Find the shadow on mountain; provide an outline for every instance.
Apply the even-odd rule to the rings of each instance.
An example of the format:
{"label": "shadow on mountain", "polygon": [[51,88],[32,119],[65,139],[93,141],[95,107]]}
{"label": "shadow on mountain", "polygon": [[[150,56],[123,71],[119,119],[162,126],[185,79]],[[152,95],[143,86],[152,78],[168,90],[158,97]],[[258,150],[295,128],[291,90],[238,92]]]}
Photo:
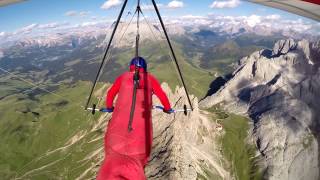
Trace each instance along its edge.
{"label": "shadow on mountain", "polygon": [[[249,116],[254,122],[254,124],[258,123],[263,115],[270,113],[274,115],[274,118],[283,121],[289,129],[290,128],[293,132],[298,132],[300,128],[304,128],[304,126],[296,117],[302,117],[301,113],[305,114],[306,118],[309,116],[305,113],[312,113],[312,119],[313,124],[308,126],[316,137],[318,136],[315,129],[320,129],[319,123],[316,118],[318,116],[312,112],[303,112],[302,113],[303,109],[297,109],[293,107],[289,107],[296,104],[296,98],[303,102],[303,104],[307,104],[312,109],[314,109],[306,99],[291,96],[287,96],[287,93],[281,89],[279,89],[273,92],[270,88],[279,78],[281,74],[277,74],[271,81],[264,85],[259,85],[252,87],[246,87],[241,89],[242,85],[236,87],[240,90],[237,96],[242,103],[248,104],[249,107],[247,112]],[[246,82],[245,80],[242,84]]]}
{"label": "shadow on mountain", "polygon": [[256,123],[258,122],[262,114],[263,114],[274,109],[279,108],[278,110],[281,111],[281,106],[284,99],[284,98],[281,94],[277,93],[273,93],[273,94],[263,97],[259,99],[251,104],[250,105],[248,112],[250,118]]}
{"label": "shadow on mountain", "polygon": [[200,30],[199,32],[195,33],[196,36],[200,36],[205,38],[209,37],[213,37],[218,36],[215,32],[207,30],[202,30],[204,29]]}
{"label": "shadow on mountain", "polygon": [[63,101],[60,101],[56,103],[52,104],[55,106],[58,107],[63,107],[69,104],[69,101],[65,100],[61,100]]}
{"label": "shadow on mountain", "polygon": [[266,58],[270,59],[279,57],[286,54],[288,53],[282,53],[280,52],[276,54],[273,54],[273,51],[269,49],[265,49],[261,51],[260,55]]}
{"label": "shadow on mountain", "polygon": [[273,58],[272,57],[272,50],[268,49],[265,49],[261,51],[260,55],[269,59]]}
{"label": "shadow on mountain", "polygon": [[219,89],[225,85],[225,83],[229,81],[233,76],[232,74],[228,74],[224,76],[220,76],[215,79],[215,80],[210,83],[209,89],[206,94],[202,100],[209,96],[210,96],[216,93]]}
{"label": "shadow on mountain", "polygon": [[16,110],[16,112],[19,112],[25,114],[31,113],[33,116],[38,117],[40,116],[40,113],[35,111],[32,111],[28,106],[26,109],[22,110]]}
{"label": "shadow on mountain", "polygon": [[240,91],[240,92],[237,96],[240,100],[245,102],[248,103],[250,102],[251,94],[251,93],[253,90],[253,88],[244,88],[244,89]]}

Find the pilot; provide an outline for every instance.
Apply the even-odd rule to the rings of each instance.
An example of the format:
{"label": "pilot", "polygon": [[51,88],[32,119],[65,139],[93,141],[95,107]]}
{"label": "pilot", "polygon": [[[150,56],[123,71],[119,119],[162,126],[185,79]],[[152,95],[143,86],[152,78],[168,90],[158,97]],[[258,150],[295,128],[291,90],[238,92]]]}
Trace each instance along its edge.
{"label": "pilot", "polygon": [[[167,113],[172,113],[173,111],[167,96],[161,87],[157,79],[147,71],[147,62],[141,57],[135,57],[130,64],[129,71],[124,73],[117,78],[111,88],[108,90],[106,98],[106,104],[107,112],[113,112],[112,118],[108,125],[104,140],[105,158],[97,176],[97,180],[111,180],[116,179],[141,180],[145,180],[144,169],[149,159],[152,146],[153,134],[151,113],[152,109],[152,95],[155,94],[160,100],[164,108],[163,111]],[[132,124],[132,131],[127,130],[130,117],[131,105],[133,97],[134,81],[134,74],[137,69],[139,72],[139,83],[136,96],[135,106]],[[115,104],[112,103],[118,94]]]}

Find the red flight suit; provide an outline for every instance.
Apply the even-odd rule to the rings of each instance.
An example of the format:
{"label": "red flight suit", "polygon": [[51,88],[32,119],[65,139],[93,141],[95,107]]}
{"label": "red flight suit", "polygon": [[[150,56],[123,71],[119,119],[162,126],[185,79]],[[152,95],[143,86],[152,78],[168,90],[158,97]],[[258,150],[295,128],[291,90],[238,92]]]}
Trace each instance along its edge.
{"label": "red flight suit", "polygon": [[112,117],[108,125],[104,140],[105,142],[105,158],[97,176],[97,180],[118,180],[122,179],[135,180],[145,180],[144,168],[148,161],[151,152],[153,135],[151,115],[152,107],[152,94],[155,94],[160,100],[165,110],[171,109],[169,101],[156,78],[149,73],[145,72],[142,68],[139,69],[140,75],[139,87],[137,90],[136,103],[132,126],[133,130],[128,133],[128,126],[130,115],[134,84],[133,78],[135,66],[130,66],[130,71],[124,73],[117,78],[107,94],[106,99],[106,104],[107,108],[112,108],[114,98],[118,93],[118,96]]}

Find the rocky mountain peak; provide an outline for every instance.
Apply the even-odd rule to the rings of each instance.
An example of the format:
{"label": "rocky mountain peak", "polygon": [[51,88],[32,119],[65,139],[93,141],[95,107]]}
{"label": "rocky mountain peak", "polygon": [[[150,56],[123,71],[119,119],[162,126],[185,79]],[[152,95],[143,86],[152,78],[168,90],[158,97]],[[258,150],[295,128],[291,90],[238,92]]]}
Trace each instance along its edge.
{"label": "rocky mountain peak", "polygon": [[297,47],[297,43],[292,39],[288,39],[286,40],[280,40],[277,42],[275,44],[273,48],[272,55],[275,56],[279,56],[285,54],[286,54],[290,51],[295,50]]}
{"label": "rocky mountain peak", "polygon": [[311,43],[306,40],[303,40],[298,43],[298,44],[301,49],[302,49],[306,56],[306,57],[309,61],[309,63],[314,64],[319,64],[320,62],[320,40],[317,41],[313,43]]}
{"label": "rocky mountain peak", "polygon": [[[159,110],[154,110],[152,115],[153,123],[153,143],[152,154],[148,165],[146,166],[145,171],[147,178],[151,180],[156,179],[196,179],[200,173],[205,178],[209,172],[222,179],[232,179],[231,174],[220,162],[223,160],[216,144],[217,137],[216,123],[209,118],[208,117],[205,111],[199,110],[198,105],[198,98],[191,96],[194,111],[190,112],[186,117],[183,113],[169,114],[171,115],[166,114]],[[167,94],[174,109],[180,109],[187,101],[184,90],[185,89],[177,87],[173,92],[167,83],[163,83],[162,87]],[[92,172],[96,173],[99,165],[103,159],[103,149],[102,147],[91,156],[98,164],[86,170],[78,179],[82,179],[87,173]],[[101,116],[94,127],[104,129],[111,116],[107,115],[108,116]],[[159,105],[160,103],[158,99],[154,98],[153,100],[155,105]],[[104,88],[101,93],[105,92]],[[98,90],[97,96],[100,92]],[[101,133],[101,140],[103,136]]]}
{"label": "rocky mountain peak", "polygon": [[[189,113],[186,117],[183,113],[178,113],[174,115],[168,115],[156,110],[153,114],[154,137],[153,148],[151,159],[146,169],[147,179],[197,179],[198,174],[206,174],[203,169],[206,167],[215,174],[223,179],[231,179],[231,175],[219,162],[221,159],[219,152],[216,148],[215,141],[216,137],[215,123],[208,118],[205,112],[199,110],[197,97],[191,97],[194,108],[194,111]],[[168,85],[164,83],[162,86],[165,92],[167,92],[173,108],[181,108],[187,101],[183,88],[178,88],[174,91],[171,90]],[[153,103],[158,104],[161,103],[155,98]]]}
{"label": "rocky mountain peak", "polygon": [[266,171],[265,178],[270,179],[302,179],[311,180],[319,178],[319,172],[318,151],[319,139],[320,109],[320,104],[319,100],[320,94],[320,83],[319,58],[320,54],[319,41],[315,42],[309,42],[305,40],[297,42],[291,39],[277,41],[272,50],[266,49],[256,52],[240,60],[239,67],[235,70],[231,79],[214,94],[206,98],[200,102],[200,106],[205,107],[210,107],[217,104],[223,104],[226,109],[233,112],[243,114],[251,118],[253,123],[254,133],[253,135],[256,139],[256,143],[264,160]]}

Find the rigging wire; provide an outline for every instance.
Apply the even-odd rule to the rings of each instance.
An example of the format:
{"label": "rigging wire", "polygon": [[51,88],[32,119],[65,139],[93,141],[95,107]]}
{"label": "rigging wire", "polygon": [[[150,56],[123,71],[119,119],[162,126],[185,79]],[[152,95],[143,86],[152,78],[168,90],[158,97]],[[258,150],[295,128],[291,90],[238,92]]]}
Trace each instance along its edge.
{"label": "rigging wire", "polygon": [[[21,81],[22,81],[30,85],[35,88],[37,88],[48,93],[53,95],[62,99],[66,99],[70,101],[74,101],[70,99],[66,97],[65,97],[53,92],[41,87],[44,84],[36,84],[30,81],[24,79],[15,74],[0,67],[0,70],[4,72],[13,76]],[[125,31],[119,41],[120,43],[121,41],[123,37],[123,36],[128,28],[128,26]],[[130,14],[128,13],[126,17],[126,20],[127,18]],[[124,27],[122,27],[120,32],[122,32],[122,31]],[[110,53],[108,57],[109,58],[112,53]],[[132,21],[133,17],[132,18],[130,22]],[[82,102],[80,101],[76,103]],[[112,25],[111,26],[112,28]]]}
{"label": "rigging wire", "polygon": [[101,63],[97,74],[93,85],[91,89],[91,91],[85,107],[85,109],[86,111],[88,107],[93,93],[95,88],[97,84],[97,82],[101,74],[102,69],[104,66],[107,55],[111,46],[112,41],[116,32],[117,28],[119,24],[123,13],[127,4],[128,0],[125,0],[121,9],[114,28],[112,33],[108,44],[105,52]]}
{"label": "rigging wire", "polygon": [[[163,41],[165,39],[160,39],[162,38],[160,37],[159,41],[155,34],[153,30],[152,29],[151,25],[146,16],[145,17],[143,13],[142,15],[145,21],[148,26],[148,27],[152,34],[155,41],[156,42],[160,41],[159,42]],[[172,65],[173,64],[174,69],[178,74],[178,71],[174,63],[174,61],[172,55],[170,53],[166,54],[170,57],[171,61]],[[159,43],[160,51],[164,54],[165,54],[167,53],[163,53],[166,52],[164,48],[161,43]],[[180,79],[181,78],[175,78],[179,81],[181,82],[179,83],[182,83]],[[160,35],[161,36],[161,32]],[[171,66],[170,67],[171,69]]]}
{"label": "rigging wire", "polygon": [[[115,42],[113,46],[115,46],[115,47],[122,42],[123,39],[126,33],[134,18],[136,14],[137,13],[134,13],[131,18],[128,24],[126,25],[128,26],[123,26],[120,31],[121,33],[124,28],[123,34],[122,32],[120,39],[119,40]],[[105,62],[104,66],[101,71],[101,74],[103,74],[104,67],[108,64],[111,59],[114,49],[110,49],[110,53],[109,51],[107,58],[106,59],[106,64]],[[97,105],[98,104],[99,104],[102,98],[99,98]]]}
{"label": "rigging wire", "polygon": [[[170,49],[171,53],[172,56],[169,55],[171,59],[172,60],[173,60],[176,66],[176,69],[178,72],[179,77],[181,81],[188,100],[190,106],[193,111],[193,108],[185,83],[179,64],[178,64],[176,56],[171,43],[165,27],[161,16],[157,6],[154,0],[151,0],[159,20]],[[128,0],[125,0],[122,7],[119,15],[114,28],[110,39],[106,50],[101,63],[97,74],[89,96],[88,100],[86,104],[85,110],[87,110],[89,104],[94,90],[100,77],[101,73],[103,70],[102,68],[105,66],[107,54],[109,58],[108,52],[111,46],[112,41],[117,30],[117,28],[120,22],[123,12],[126,7]],[[149,28],[152,32],[153,36],[155,36],[151,28],[150,29],[150,25],[143,14],[140,7],[140,0],[138,0],[137,7],[135,14],[138,13],[137,18],[137,26],[136,47],[136,57],[138,57],[139,41],[139,35],[140,37],[139,31],[139,27],[140,13],[142,14],[148,24]],[[127,28],[128,28],[130,24],[128,24]],[[110,60],[108,59],[107,59],[108,62]]]}
{"label": "rigging wire", "polygon": [[[134,84],[133,94],[132,98],[130,114],[128,126],[128,130],[129,132],[133,130],[132,125],[134,114],[136,102],[136,96],[138,87],[140,83],[139,84],[140,80],[139,69],[136,63],[135,65],[135,72],[133,76]],[[140,4],[140,0],[137,0],[137,5],[136,9],[137,17],[137,27],[136,42],[136,49],[135,56],[138,61],[139,55],[139,49],[140,31],[140,14],[142,13],[141,11]]]}
{"label": "rigging wire", "polygon": [[[151,25],[146,16],[144,16],[143,12],[142,15],[145,21],[148,26],[148,27],[152,34],[154,39],[157,43],[158,40],[159,42],[165,39],[161,39],[162,35],[159,29],[160,40],[159,38],[159,41],[155,34],[153,30],[152,29]],[[172,57],[170,53],[168,53],[169,58],[170,56],[171,62],[173,65],[174,69],[178,74],[178,70],[174,63],[173,57]],[[162,43],[159,43],[160,51],[163,52],[164,52],[164,49],[162,45],[160,44]],[[176,78],[176,80],[180,81],[181,84],[182,82],[180,78]],[[179,100],[178,101],[183,97],[181,96]],[[171,66],[168,68],[172,68]]]}
{"label": "rigging wire", "polygon": [[[161,32],[159,28],[159,33],[158,33],[160,37],[159,36],[159,40],[158,39],[153,30],[151,26],[151,23],[150,22],[144,14],[145,13],[141,13],[145,21],[148,26],[148,27],[152,34],[155,41],[161,41],[165,40],[165,36],[164,38],[162,33]],[[174,60],[171,53],[168,53],[168,55],[170,58],[175,70],[177,73],[178,75],[179,73],[179,72],[174,62]],[[159,46],[161,50],[161,52],[165,52],[164,47],[159,42]],[[153,14],[151,14],[153,22],[154,21],[156,21],[153,19],[156,19]],[[175,78],[181,83],[182,85],[182,82],[180,78]],[[163,53],[165,54],[167,53]]]}
{"label": "rigging wire", "polygon": [[[119,40],[114,43],[114,45],[115,47],[122,42],[123,39],[131,23],[135,16],[135,15],[134,13],[131,19],[126,27],[124,25],[121,29],[120,31],[121,33],[124,28],[124,30]],[[109,62],[111,59],[114,49],[110,49],[110,53],[109,51],[106,62],[104,66],[105,67]],[[102,75],[104,71],[104,68],[103,68],[101,72]],[[102,98],[100,98],[98,102],[98,104],[99,104]]]}
{"label": "rigging wire", "polygon": [[[74,101],[66,97],[64,97],[58,94],[48,90],[40,87],[41,85],[33,83],[24,79],[19,77],[19,76],[8,71],[0,67],[0,70],[15,77],[20,80],[29,84],[35,88],[41,89],[42,90],[48,93],[60,98],[69,100],[70,102]],[[116,45],[121,42],[124,36],[127,31],[129,26],[132,22],[133,19],[135,15],[134,13],[130,21],[118,42],[115,43],[115,45]],[[111,55],[113,51],[113,49],[111,49],[110,53],[108,55],[107,59],[111,58]],[[87,115],[88,119],[89,118],[89,123],[93,117],[94,116],[89,116]],[[20,171],[24,169],[27,165],[18,170]],[[125,26],[123,26],[120,31],[121,33]],[[130,14],[129,12],[126,17],[126,19]],[[33,160],[28,163],[29,165]],[[77,133],[73,134],[76,135]],[[99,99],[99,101],[98,104],[100,101]],[[78,103],[81,101],[77,102]],[[108,62],[107,60],[106,62]],[[112,28],[112,25],[111,26]]]}
{"label": "rigging wire", "polygon": [[[129,26],[132,22],[133,18],[134,18],[135,14],[133,14],[132,17],[130,20],[128,25],[126,26],[122,26],[119,32],[120,32],[121,36],[120,37],[113,45],[114,47],[118,47],[116,46],[121,43],[127,31]],[[110,49],[110,53],[109,51],[107,58],[106,59],[106,64],[105,62],[104,66],[101,71],[101,73],[102,75],[104,71],[104,67],[108,64],[111,59],[114,49]],[[127,14],[124,20],[124,22],[126,22],[129,16],[130,15],[133,13],[130,12],[134,11],[134,5],[133,8],[127,12]],[[98,101],[97,103],[98,105],[103,98],[98,98]],[[105,42],[108,36],[108,34],[106,34],[106,36],[103,42]],[[113,25],[112,23],[109,28],[111,29]],[[130,5],[133,5],[133,3],[132,1]]]}
{"label": "rigging wire", "polygon": [[[135,13],[134,13],[130,21],[129,22],[129,23],[126,27],[126,29],[125,26],[122,26],[119,32],[121,35],[121,32],[122,34],[122,36],[120,37],[120,41],[119,39],[117,43],[117,41],[113,44],[115,45],[119,44],[122,40],[127,30],[133,19],[135,15]],[[130,10],[132,11],[128,11],[124,21],[125,23],[127,20],[128,16],[132,14],[131,12],[134,11],[134,5],[132,9]],[[110,26],[110,30],[112,28],[113,24],[111,24]],[[126,30],[122,33],[123,28],[124,29],[125,27],[125,29]],[[113,53],[111,53],[113,49],[111,49],[110,52],[111,55]],[[131,5],[133,5],[133,2],[131,2]],[[107,38],[107,34],[106,36],[105,40]]]}
{"label": "rigging wire", "polygon": [[17,75],[6,70],[0,67],[0,70],[15,77],[21,81],[22,81],[34,87],[35,88],[37,88],[48,93],[60,98],[67,99],[69,99],[58,94],[48,90],[41,87],[40,88],[41,84],[36,84],[32,82],[22,78]]}
{"label": "rigging wire", "polygon": [[134,18],[136,14],[136,12],[135,12],[132,17],[125,30],[120,39],[118,43],[120,43],[122,40],[124,36],[132,22],[132,21]]}
{"label": "rigging wire", "polygon": [[[142,14],[142,15],[148,26],[148,27],[152,34],[155,40],[158,41],[158,39],[155,34],[151,27],[151,23],[148,20],[146,16],[145,17],[143,13]],[[179,67],[176,66],[174,58],[172,57],[172,53],[168,53],[169,56],[176,72],[178,73],[176,74],[180,74],[179,71]],[[161,36],[163,35],[160,30],[159,28],[159,33],[158,33],[160,37],[159,41],[165,40],[165,37]],[[182,79],[183,78],[177,78],[183,86],[184,83]],[[162,52],[164,51],[164,47],[163,47],[160,42],[159,45]],[[190,106],[192,110],[192,106],[191,106],[189,98],[188,98]],[[152,13],[151,16],[154,18],[152,19],[156,19],[153,15]],[[187,95],[188,97],[188,94]]]}
{"label": "rigging wire", "polygon": [[[129,10],[126,12],[127,14],[124,19],[123,22],[126,22],[128,19],[129,15],[132,15],[132,12],[134,12],[135,8],[133,5],[133,2],[131,2],[129,7],[133,6],[132,7],[131,10]],[[122,26],[119,32],[121,35],[123,28],[124,30],[125,26]],[[109,28],[107,29],[112,29],[112,28],[114,24],[115,23],[111,23]],[[108,37],[109,37],[107,33],[104,41],[105,42]],[[108,44],[104,45],[107,46],[107,45]],[[115,20],[114,22],[116,22]],[[120,39],[122,39],[121,37]],[[109,39],[110,41],[110,38]]]}
{"label": "rigging wire", "polygon": [[178,71],[178,73],[183,85],[191,110],[193,110],[193,108],[189,94],[185,84],[184,77],[183,79],[182,73],[180,69],[179,64],[178,62],[174,51],[170,40],[164,24],[158,8],[156,3],[155,0],[152,0],[153,5],[159,20],[162,28],[164,32],[166,38],[171,52],[174,59],[175,64]]}

